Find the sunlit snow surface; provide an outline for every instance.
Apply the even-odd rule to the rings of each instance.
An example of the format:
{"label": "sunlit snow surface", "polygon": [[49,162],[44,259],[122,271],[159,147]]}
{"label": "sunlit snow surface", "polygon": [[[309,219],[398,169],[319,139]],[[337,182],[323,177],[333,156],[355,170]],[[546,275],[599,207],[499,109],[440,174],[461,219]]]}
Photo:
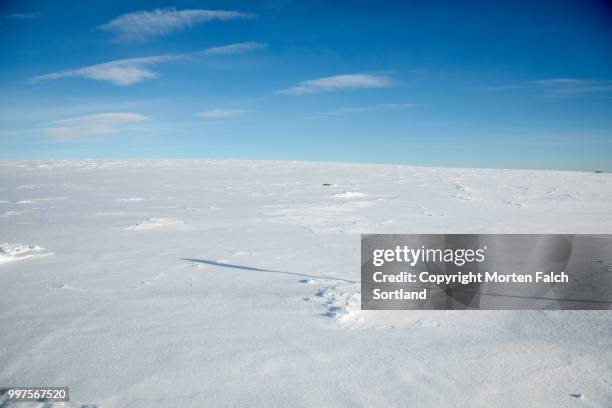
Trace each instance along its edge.
{"label": "sunlit snow surface", "polygon": [[[612,311],[572,312],[429,311],[367,312],[359,311],[359,233],[612,233],[612,175],[590,173],[430,168],[397,166],[288,162],[214,161],[37,161],[0,163],[0,386],[71,386],[71,403],[38,403],[30,406],[165,407],[345,407],[443,407],[612,407]],[[0,407],[29,406],[6,402],[0,396]],[[611,273],[612,264],[597,264]]]}

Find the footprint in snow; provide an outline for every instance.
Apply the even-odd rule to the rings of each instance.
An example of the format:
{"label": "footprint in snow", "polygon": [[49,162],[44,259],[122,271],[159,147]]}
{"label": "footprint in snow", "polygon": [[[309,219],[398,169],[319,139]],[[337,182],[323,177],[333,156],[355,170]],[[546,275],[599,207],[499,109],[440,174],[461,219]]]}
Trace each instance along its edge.
{"label": "footprint in snow", "polygon": [[507,205],[515,206],[521,208],[526,208],[527,206],[527,205],[521,202],[509,201],[504,201],[503,203]]}
{"label": "footprint in snow", "polygon": [[470,196],[466,195],[453,195],[450,197],[460,199],[460,200],[469,201],[473,199]]}
{"label": "footprint in snow", "polygon": [[440,327],[441,323],[437,321],[433,320],[425,319],[418,319],[415,324],[420,327],[429,328],[435,328]]}
{"label": "footprint in snow", "polygon": [[422,211],[421,214],[431,217],[444,217],[445,215],[444,213],[440,213],[429,211]]}

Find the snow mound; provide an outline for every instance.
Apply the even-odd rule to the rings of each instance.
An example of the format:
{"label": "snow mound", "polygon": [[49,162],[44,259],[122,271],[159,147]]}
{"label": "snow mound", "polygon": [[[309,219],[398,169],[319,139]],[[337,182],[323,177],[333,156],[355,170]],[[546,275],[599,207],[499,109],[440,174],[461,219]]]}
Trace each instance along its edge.
{"label": "snow mound", "polygon": [[325,310],[321,315],[331,318],[342,328],[363,328],[365,323],[363,313],[360,309],[360,293],[349,289],[345,289],[337,286],[320,287],[315,296],[320,299]]}
{"label": "snow mound", "polygon": [[359,192],[341,192],[339,193],[335,193],[334,196],[340,198],[350,198],[365,197],[368,195],[367,194]]}
{"label": "snow mound", "polygon": [[118,198],[113,201],[120,202],[133,202],[144,201],[147,199],[143,197],[129,197],[125,198]]}
{"label": "snow mound", "polygon": [[26,212],[27,211],[16,211],[8,210],[10,211],[5,211],[0,213],[0,218],[6,218],[20,215]]}
{"label": "snow mound", "polygon": [[0,263],[2,263],[19,260],[27,258],[34,256],[45,255],[51,255],[45,248],[39,246],[31,245],[14,244],[6,243],[0,243]]}
{"label": "snow mound", "polygon": [[168,218],[149,218],[142,222],[131,225],[125,228],[127,230],[139,230],[156,229],[168,227],[172,227],[184,225],[184,221],[176,219]]}

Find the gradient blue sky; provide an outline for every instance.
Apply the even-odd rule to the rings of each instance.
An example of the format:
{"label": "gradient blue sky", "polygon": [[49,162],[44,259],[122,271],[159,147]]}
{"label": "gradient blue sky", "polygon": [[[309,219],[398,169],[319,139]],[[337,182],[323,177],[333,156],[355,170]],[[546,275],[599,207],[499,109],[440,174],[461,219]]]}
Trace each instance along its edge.
{"label": "gradient blue sky", "polygon": [[273,1],[5,1],[0,2],[0,159],[81,158],[230,158],[374,162],[440,166],[612,170],[612,9],[603,1],[495,2]]}

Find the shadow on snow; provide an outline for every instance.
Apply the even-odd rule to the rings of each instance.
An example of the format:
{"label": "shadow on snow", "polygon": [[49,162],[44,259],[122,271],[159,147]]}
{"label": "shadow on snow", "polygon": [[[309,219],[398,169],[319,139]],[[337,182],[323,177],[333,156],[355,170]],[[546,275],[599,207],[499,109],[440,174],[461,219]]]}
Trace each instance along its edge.
{"label": "shadow on snow", "polygon": [[251,271],[267,273],[271,273],[288,275],[314,279],[322,279],[346,282],[356,284],[361,282],[359,281],[320,275],[319,276],[300,273],[285,271],[268,269],[260,268],[249,266],[226,263],[203,259],[185,258],[181,258],[182,260],[214,266],[219,267]]}

